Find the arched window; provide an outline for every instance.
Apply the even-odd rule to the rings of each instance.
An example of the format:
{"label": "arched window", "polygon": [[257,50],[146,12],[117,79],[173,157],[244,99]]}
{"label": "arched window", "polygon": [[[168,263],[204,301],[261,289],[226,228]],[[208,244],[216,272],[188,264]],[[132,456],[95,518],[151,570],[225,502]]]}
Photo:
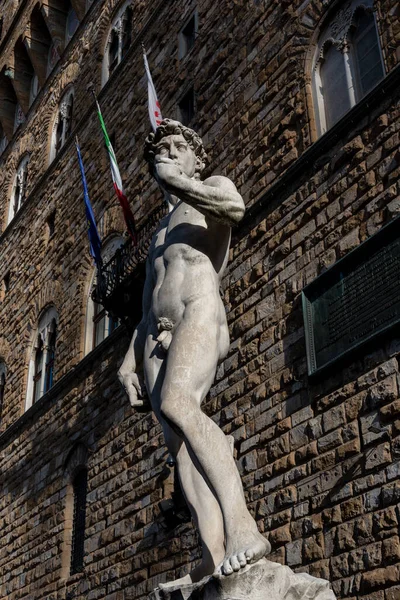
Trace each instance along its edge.
{"label": "arched window", "polygon": [[[14,70],[12,82],[18,101],[23,113],[27,113],[39,90],[39,81],[34,69],[22,36],[17,41],[14,47],[14,54],[13,58]],[[15,123],[15,129],[19,124],[20,123]],[[23,116],[23,114],[19,119],[20,122]]]}
{"label": "arched window", "polygon": [[72,38],[79,25],[79,20],[77,15],[74,9],[69,5],[66,22],[65,45],[66,46]]}
{"label": "arched window", "polygon": [[373,0],[364,0],[361,5],[360,0],[354,0],[335,14],[333,18],[321,33],[313,63],[313,90],[314,102],[318,131],[320,136],[337,122],[340,118],[367,94],[384,76],[384,69],[375,17],[372,8]]}
{"label": "arched window", "polygon": [[10,203],[8,219],[8,223],[11,221],[20,209],[25,201],[26,197],[27,178],[29,157],[30,156],[26,155],[19,164],[13,186]]}
{"label": "arched window", "polygon": [[53,128],[51,146],[50,162],[55,158],[71,134],[73,121],[73,110],[74,92],[71,87],[63,97],[59,105],[58,113]]}
{"label": "arched window", "polygon": [[58,315],[55,307],[49,307],[40,318],[29,367],[26,406],[26,410],[53,387],[56,342],[58,319]]}
{"label": "arched window", "polygon": [[14,74],[12,69],[5,66],[0,73],[0,120],[3,131],[8,141],[12,139],[15,130],[17,109],[18,105],[18,100],[11,82]]}
{"label": "arched window", "polygon": [[132,42],[132,20],[133,12],[130,4],[125,3],[118,12],[113,21],[108,37],[104,55],[102,75],[102,84],[104,85],[125,56]]}
{"label": "arched window", "polygon": [[4,400],[6,381],[6,366],[4,362],[0,360],[0,423],[1,423],[3,407],[4,407]]}
{"label": "arched window", "polygon": [[[85,356],[105,339],[120,325],[120,321],[114,318],[106,311],[102,305],[93,301],[92,297],[92,293],[96,286],[96,273],[94,273],[92,279],[88,300],[86,318],[85,343]],[[103,264],[107,267],[113,257],[117,251],[125,242],[125,238],[118,236],[108,241],[105,245],[102,251]]]}
{"label": "arched window", "polygon": [[57,50],[47,24],[53,23],[54,19],[49,18],[48,10],[49,6],[47,2],[45,3],[37,3],[31,14],[30,19],[23,41],[31,63],[38,78],[39,85],[44,86],[48,75],[52,69],[58,57]]}

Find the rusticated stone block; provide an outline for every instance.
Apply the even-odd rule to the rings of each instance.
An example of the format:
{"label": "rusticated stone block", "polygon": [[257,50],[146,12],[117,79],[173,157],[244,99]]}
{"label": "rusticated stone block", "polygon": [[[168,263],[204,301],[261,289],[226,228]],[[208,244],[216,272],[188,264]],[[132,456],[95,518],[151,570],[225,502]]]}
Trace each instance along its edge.
{"label": "rusticated stone block", "polygon": [[385,599],[388,600],[400,600],[400,586],[395,586],[385,590]]}
{"label": "rusticated stone block", "polygon": [[376,569],[362,574],[361,589],[363,593],[372,591],[380,587],[386,586],[389,584],[394,584],[398,583],[399,579],[399,568],[395,566],[388,566],[388,567]]}
{"label": "rusticated stone block", "polygon": [[388,539],[383,540],[382,546],[383,548],[383,556],[385,564],[400,561],[400,543],[398,535]]}

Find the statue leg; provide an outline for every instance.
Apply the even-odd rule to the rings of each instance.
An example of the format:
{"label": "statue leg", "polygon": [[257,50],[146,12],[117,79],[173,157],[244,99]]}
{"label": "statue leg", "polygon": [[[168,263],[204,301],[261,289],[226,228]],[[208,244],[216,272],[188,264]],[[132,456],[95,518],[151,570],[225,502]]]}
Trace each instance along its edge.
{"label": "statue leg", "polygon": [[165,374],[165,352],[160,351],[158,344],[149,339],[147,347],[146,356],[150,357],[145,360],[146,382],[153,409],[163,428],[165,441],[170,453],[176,460],[178,473],[183,493],[200,534],[202,549],[202,562],[190,573],[181,579],[165,584],[160,584],[160,588],[179,584],[197,582],[207,575],[211,575],[223,559],[225,554],[224,537],[224,528],[221,510],[219,504],[203,476],[193,463],[182,438],[174,432],[160,414],[160,392]]}
{"label": "statue leg", "polygon": [[225,557],[216,571],[226,575],[239,570],[247,564],[255,562],[270,551],[270,544],[259,532],[255,523],[246,506],[240,478],[225,435],[213,421],[201,411],[200,406],[213,382],[219,355],[218,329],[212,309],[192,303],[186,306],[184,318],[175,330],[169,350],[161,393],[161,418],[166,420],[173,430],[184,440],[191,459],[210,486],[222,510],[225,534]]}

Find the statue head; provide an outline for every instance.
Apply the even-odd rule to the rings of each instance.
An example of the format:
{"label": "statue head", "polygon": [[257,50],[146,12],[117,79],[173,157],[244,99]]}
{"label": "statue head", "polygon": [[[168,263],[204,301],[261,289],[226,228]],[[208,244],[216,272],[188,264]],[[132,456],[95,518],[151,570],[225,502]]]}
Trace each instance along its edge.
{"label": "statue head", "polygon": [[199,176],[201,172],[204,168],[207,157],[202,140],[198,134],[178,121],[166,118],[161,123],[157,128],[155,132],[151,132],[145,140],[144,151],[144,159],[148,162],[150,171],[153,175],[154,160],[158,150],[158,146],[163,138],[170,136],[182,136],[192,150],[196,158],[195,176]]}

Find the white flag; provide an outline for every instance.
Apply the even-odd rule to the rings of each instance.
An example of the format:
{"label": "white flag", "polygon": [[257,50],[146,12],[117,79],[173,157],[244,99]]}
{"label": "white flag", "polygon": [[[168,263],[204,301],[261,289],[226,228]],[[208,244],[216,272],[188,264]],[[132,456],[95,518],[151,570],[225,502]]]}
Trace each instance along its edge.
{"label": "white flag", "polygon": [[148,104],[149,116],[152,128],[155,131],[162,121],[162,117],[159,103],[152,79],[147,59],[146,52],[143,46],[143,56],[144,62],[148,83]]}

